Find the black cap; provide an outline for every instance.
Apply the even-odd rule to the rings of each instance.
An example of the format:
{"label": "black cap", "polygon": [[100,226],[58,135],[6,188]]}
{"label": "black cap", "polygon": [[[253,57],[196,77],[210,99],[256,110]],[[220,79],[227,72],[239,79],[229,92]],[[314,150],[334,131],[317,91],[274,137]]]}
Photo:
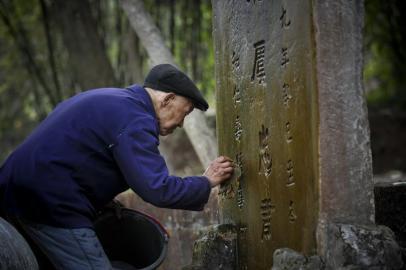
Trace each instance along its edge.
{"label": "black cap", "polygon": [[183,96],[190,99],[194,104],[196,108],[205,111],[209,108],[208,104],[202,95],[197,87],[189,77],[181,71],[175,67],[169,64],[161,64],[153,67],[148,74],[146,78],[144,83],[144,87],[147,87],[165,92],[172,92],[178,95]]}

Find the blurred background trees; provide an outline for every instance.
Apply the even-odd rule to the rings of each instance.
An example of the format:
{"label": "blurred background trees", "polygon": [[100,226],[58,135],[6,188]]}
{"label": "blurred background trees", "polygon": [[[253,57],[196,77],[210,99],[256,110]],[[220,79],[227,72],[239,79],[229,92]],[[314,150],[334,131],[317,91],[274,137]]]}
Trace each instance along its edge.
{"label": "blurred background trees", "polygon": [[[145,74],[149,69],[147,55],[138,38],[130,26],[128,18],[120,6],[119,1],[107,0],[0,0],[0,160],[2,161],[38,122],[45,117],[58,102],[81,91],[93,88],[111,86],[122,87],[135,83],[142,83]],[[174,57],[177,64],[193,78],[213,106],[214,92],[214,59],[211,35],[211,6],[209,1],[165,0],[144,1],[146,8],[154,19]]]}
{"label": "blurred background trees", "polygon": [[[4,160],[8,155],[27,135],[60,101],[84,90],[100,87],[123,87],[136,83],[142,83],[145,75],[149,68],[149,58],[137,35],[133,30],[126,14],[118,0],[0,0],[0,163]],[[167,0],[144,1],[146,9],[154,20],[160,31],[178,66],[189,74],[203,92],[212,107],[214,103],[214,57],[211,33],[211,5],[209,1]],[[193,241],[197,238],[201,228],[217,222],[216,196],[212,196],[204,212],[177,211],[157,208],[145,203],[129,191],[121,195],[120,199],[125,205],[152,214],[162,222],[171,235],[168,258],[160,269],[176,269],[191,262]],[[171,173],[181,176],[201,174],[203,169],[198,157],[182,129],[171,136],[171,143],[162,142]]]}
{"label": "blurred background trees", "polygon": [[[147,54],[118,0],[0,0],[0,163],[59,102],[77,93],[88,89],[107,86],[122,87],[135,83],[141,83],[149,67]],[[375,173],[384,173],[389,170],[406,171],[406,55],[405,0],[365,0],[364,75],[369,110],[374,168]],[[146,9],[153,18],[174,58],[176,63],[194,79],[210,103],[214,108],[214,57],[212,37],[211,5],[209,0],[149,0],[144,2]],[[165,262],[163,269],[177,269],[191,261],[192,243],[201,227],[215,222],[217,213],[214,202],[201,214],[178,211],[168,211],[140,205],[140,200],[132,196],[124,196],[127,205],[136,205],[155,214],[173,234],[169,256],[176,258]],[[181,130],[172,136],[179,144],[173,144],[165,150],[173,153],[170,158],[172,171],[180,175],[201,173],[202,168],[195,152]],[[188,167],[184,164],[187,159]]]}
{"label": "blurred background trees", "polygon": [[[4,159],[16,145],[21,142],[26,135],[60,101],[86,89],[107,86],[116,86],[121,87],[135,83],[141,83],[148,68],[148,57],[119,2],[114,0],[0,0],[0,162]],[[405,2],[401,0],[365,0],[365,34],[364,38],[365,58],[364,78],[369,107],[373,117],[384,112],[389,117],[400,117],[391,125],[402,125],[406,108],[406,70],[405,66],[406,54]],[[211,5],[209,0],[150,0],[144,2],[147,10],[151,15],[162,34],[167,46],[171,50],[177,64],[193,78],[213,106],[214,102],[214,57],[211,33]],[[395,162],[395,168],[405,168],[405,162]],[[385,151],[381,146],[379,150],[373,149],[375,153]],[[390,132],[404,134],[396,129]]]}
{"label": "blurred background trees", "polygon": [[406,2],[401,0],[365,0],[364,59],[365,63],[364,70],[364,84],[367,96],[371,134],[371,142],[374,174],[381,174],[393,171],[393,176],[405,180],[406,162],[406,61],[406,30],[405,26],[406,20]]}
{"label": "blurred background trees", "polygon": [[384,106],[395,107],[404,111],[406,110],[406,70],[405,66],[406,60],[406,2],[401,0],[365,0],[365,7],[366,14],[365,19],[365,34],[364,38],[365,50],[365,67],[364,72],[366,89],[368,93],[368,101],[371,106]]}

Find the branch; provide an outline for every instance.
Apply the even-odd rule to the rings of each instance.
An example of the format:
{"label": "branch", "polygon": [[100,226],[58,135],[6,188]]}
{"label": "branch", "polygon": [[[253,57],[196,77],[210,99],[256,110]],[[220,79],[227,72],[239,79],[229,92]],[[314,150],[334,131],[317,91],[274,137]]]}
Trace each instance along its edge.
{"label": "branch", "polygon": [[49,25],[49,20],[48,11],[44,0],[39,0],[41,8],[43,25],[46,38],[46,42],[49,56],[49,62],[51,67],[52,77],[54,83],[55,89],[57,96],[58,101],[63,99],[63,97],[60,86],[56,67],[54,53],[54,49],[51,36],[51,31]]}
{"label": "branch", "polygon": [[[2,7],[0,16],[8,28],[11,35],[14,39],[22,55],[26,62],[26,67],[31,74],[36,78],[48,97],[50,102],[54,106],[56,106],[57,102],[43,76],[40,68],[37,64],[34,58],[34,54],[30,40],[27,38],[27,34],[25,29],[22,24],[17,14],[11,10],[12,6],[8,7],[6,3],[2,0],[0,2]],[[13,16],[16,20],[17,27],[15,29],[8,14],[15,14]]]}
{"label": "branch", "polygon": [[[152,66],[164,63],[168,63],[176,66],[174,59],[169,49],[165,46],[165,42],[159,30],[154,23],[150,15],[145,9],[142,0],[121,0],[120,3],[128,18],[133,29],[134,29],[147,52],[151,60]],[[210,162],[217,156],[217,144],[213,130],[209,128],[205,116],[201,111],[196,110],[186,118],[184,126],[186,132],[204,168],[207,167]]]}

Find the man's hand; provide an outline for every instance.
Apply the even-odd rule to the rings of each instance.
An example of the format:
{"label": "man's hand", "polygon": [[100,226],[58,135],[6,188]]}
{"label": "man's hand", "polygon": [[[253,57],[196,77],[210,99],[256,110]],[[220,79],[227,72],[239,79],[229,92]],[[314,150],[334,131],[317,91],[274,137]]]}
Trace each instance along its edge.
{"label": "man's hand", "polygon": [[234,169],[233,165],[233,161],[228,157],[224,156],[220,156],[213,161],[211,163],[204,173],[203,175],[207,177],[208,178],[212,188],[218,185],[231,177],[232,174]]}

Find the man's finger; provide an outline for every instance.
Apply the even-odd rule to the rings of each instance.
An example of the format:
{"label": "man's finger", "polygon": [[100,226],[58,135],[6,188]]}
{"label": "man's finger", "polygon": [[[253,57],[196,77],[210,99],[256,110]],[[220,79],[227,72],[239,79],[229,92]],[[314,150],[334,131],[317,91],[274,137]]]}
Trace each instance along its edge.
{"label": "man's finger", "polygon": [[231,173],[227,173],[225,174],[224,175],[224,179],[228,179],[231,178],[232,174]]}
{"label": "man's finger", "polygon": [[220,163],[228,162],[232,162],[232,159],[228,158],[230,157],[225,156],[221,156],[217,158],[216,161]]}
{"label": "man's finger", "polygon": [[224,168],[229,167],[233,167],[233,163],[229,161],[228,161],[221,163],[221,167]]}
{"label": "man's finger", "polygon": [[235,167],[226,167],[228,168],[225,168],[224,167],[223,172],[231,172],[229,173],[233,172],[234,168]]}

